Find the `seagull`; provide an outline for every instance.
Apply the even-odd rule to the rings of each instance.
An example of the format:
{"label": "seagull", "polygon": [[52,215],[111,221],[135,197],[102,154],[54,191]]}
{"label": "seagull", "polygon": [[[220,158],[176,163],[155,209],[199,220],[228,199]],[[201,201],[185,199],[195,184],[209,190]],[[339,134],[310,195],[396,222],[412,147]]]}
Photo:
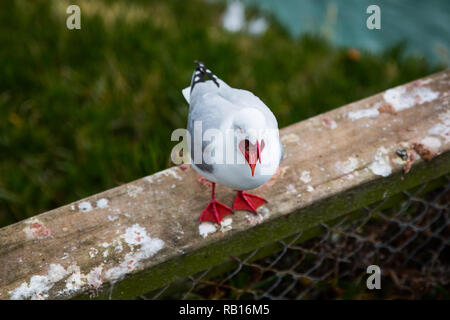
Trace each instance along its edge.
{"label": "seagull", "polygon": [[[283,148],[280,140],[277,120],[271,111],[259,98],[249,91],[240,89],[232,88],[206,68],[203,63],[195,61],[196,67],[193,74],[190,86],[181,91],[189,105],[189,110],[187,128],[190,138],[188,146],[191,163],[194,169],[201,175],[212,182],[212,191],[211,200],[200,216],[200,222],[208,221],[219,224],[224,217],[236,210],[245,210],[257,214],[256,209],[268,201],[264,198],[244,191],[256,188],[269,180],[276,172],[283,156]],[[233,209],[216,200],[215,189],[216,183],[233,189],[237,192],[233,205]],[[208,132],[216,135],[209,140],[206,136]]]}

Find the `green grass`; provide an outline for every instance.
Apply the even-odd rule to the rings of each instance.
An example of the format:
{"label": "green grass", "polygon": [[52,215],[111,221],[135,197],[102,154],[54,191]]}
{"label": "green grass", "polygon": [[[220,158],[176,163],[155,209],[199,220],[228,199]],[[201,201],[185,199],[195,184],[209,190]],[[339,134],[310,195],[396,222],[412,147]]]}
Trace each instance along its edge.
{"label": "green grass", "polygon": [[189,84],[195,58],[201,60],[219,76],[231,85],[253,91],[274,111],[281,127],[437,71],[443,68],[430,66],[421,58],[404,57],[401,44],[378,56],[362,51],[359,59],[352,59],[347,50],[334,48],[322,39],[310,36],[294,39],[271,17],[271,28],[260,38],[243,33],[231,34],[222,30],[220,17],[224,8],[224,4],[199,1],[70,1],[81,6],[81,30],[67,30],[65,21],[67,17],[65,9],[70,2],[46,1],[1,1],[0,9],[0,227],[147,175],[170,166],[170,151],[174,143],[169,140],[173,129],[185,126],[188,108],[180,91]]}

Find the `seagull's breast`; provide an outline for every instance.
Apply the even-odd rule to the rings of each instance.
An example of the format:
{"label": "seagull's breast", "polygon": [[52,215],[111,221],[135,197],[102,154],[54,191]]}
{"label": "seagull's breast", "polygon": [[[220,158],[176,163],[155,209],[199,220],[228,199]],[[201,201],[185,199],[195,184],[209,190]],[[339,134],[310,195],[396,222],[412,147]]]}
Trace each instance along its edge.
{"label": "seagull's breast", "polygon": [[255,167],[254,176],[252,176],[250,167],[240,150],[233,150],[234,154],[232,155],[233,161],[227,163],[227,155],[225,150],[223,157],[218,157],[224,161],[217,161],[210,165],[211,171],[202,170],[202,165],[194,166],[197,171],[209,180],[236,190],[247,190],[256,188],[267,182],[276,172],[281,160],[281,145],[278,138],[277,142],[270,141],[261,153],[261,164],[258,160]]}

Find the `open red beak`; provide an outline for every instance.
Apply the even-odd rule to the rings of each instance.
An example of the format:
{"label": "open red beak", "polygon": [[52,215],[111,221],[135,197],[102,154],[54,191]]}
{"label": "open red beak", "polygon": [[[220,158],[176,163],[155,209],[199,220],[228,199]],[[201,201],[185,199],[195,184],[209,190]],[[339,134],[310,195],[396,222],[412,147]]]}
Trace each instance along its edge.
{"label": "open red beak", "polygon": [[261,153],[265,145],[264,140],[261,141],[261,146],[257,140],[256,145],[251,143],[248,139],[246,139],[239,142],[239,148],[245,157],[245,158],[249,165],[252,173],[252,177],[254,176],[254,172],[258,159],[261,164]]}

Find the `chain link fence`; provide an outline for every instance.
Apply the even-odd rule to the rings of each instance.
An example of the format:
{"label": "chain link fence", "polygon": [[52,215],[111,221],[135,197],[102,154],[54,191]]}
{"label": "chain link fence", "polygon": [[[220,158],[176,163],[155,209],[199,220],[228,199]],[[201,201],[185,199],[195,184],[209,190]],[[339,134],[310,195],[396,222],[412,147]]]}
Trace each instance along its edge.
{"label": "chain link fence", "polygon": [[[209,269],[139,298],[144,299],[345,299],[381,299],[450,298],[449,284],[450,274],[450,223],[449,219],[450,177],[442,177],[419,187],[385,199],[378,203],[341,217],[336,220],[325,222],[312,230],[294,235],[267,248],[260,248],[240,257],[231,257],[231,261],[223,266]],[[368,275],[366,268],[372,264],[381,267],[381,290],[368,290],[366,283]]]}

